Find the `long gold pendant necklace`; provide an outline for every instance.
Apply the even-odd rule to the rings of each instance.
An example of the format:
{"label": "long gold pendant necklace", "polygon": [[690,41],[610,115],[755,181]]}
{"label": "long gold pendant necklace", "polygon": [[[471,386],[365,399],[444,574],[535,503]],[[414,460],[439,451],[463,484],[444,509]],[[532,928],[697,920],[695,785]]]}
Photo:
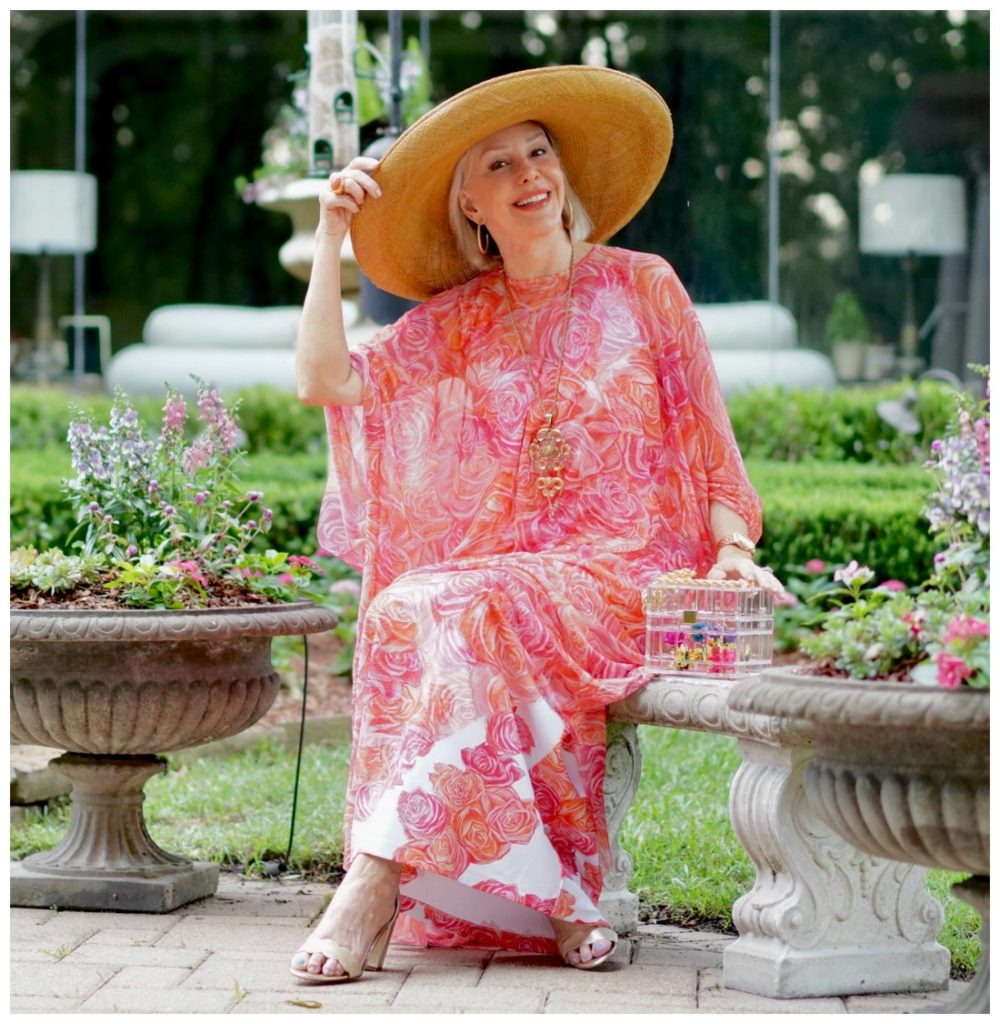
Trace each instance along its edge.
{"label": "long gold pendant necklace", "polygon": [[548,503],[548,515],[554,515],[564,487],[563,472],[569,464],[573,453],[572,447],[555,424],[558,412],[559,394],[571,308],[574,274],[575,252],[571,244],[568,282],[557,370],[551,400],[542,400],[542,381],[540,375],[535,373],[517,324],[505,273],[501,270],[507,309],[516,339],[534,380],[544,422],[527,448],[534,469],[537,474],[536,487]]}

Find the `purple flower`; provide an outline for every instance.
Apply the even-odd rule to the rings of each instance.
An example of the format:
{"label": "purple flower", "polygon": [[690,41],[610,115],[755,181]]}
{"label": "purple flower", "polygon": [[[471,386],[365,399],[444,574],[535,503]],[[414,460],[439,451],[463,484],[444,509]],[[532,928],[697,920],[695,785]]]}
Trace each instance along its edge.
{"label": "purple flower", "polygon": [[100,511],[100,505],[95,501],[91,501],[88,506],[88,510],[93,513],[96,513]]}
{"label": "purple flower", "polygon": [[176,515],[176,510],[173,506],[169,505],[165,505],[162,509],[162,514],[166,517],[171,517]]}
{"label": "purple flower", "polygon": [[265,508],[262,515],[262,519],[264,522],[268,522],[272,521],[273,517],[273,512],[270,508]]}
{"label": "purple flower", "polygon": [[138,549],[134,544],[130,544],[127,549],[126,553],[127,557],[131,558],[138,554]]}
{"label": "purple flower", "polygon": [[195,494],[193,499],[196,505],[203,505],[208,496],[207,492],[202,491]]}
{"label": "purple flower", "polygon": [[159,487],[159,484],[157,480],[151,480],[148,485],[147,489],[150,494],[154,494]]}
{"label": "purple flower", "polygon": [[255,502],[259,500],[262,496],[261,492],[251,490],[247,492],[246,497],[247,502]]}
{"label": "purple flower", "polygon": [[245,525],[244,529],[251,530],[256,528],[257,524],[254,520],[249,520]]}

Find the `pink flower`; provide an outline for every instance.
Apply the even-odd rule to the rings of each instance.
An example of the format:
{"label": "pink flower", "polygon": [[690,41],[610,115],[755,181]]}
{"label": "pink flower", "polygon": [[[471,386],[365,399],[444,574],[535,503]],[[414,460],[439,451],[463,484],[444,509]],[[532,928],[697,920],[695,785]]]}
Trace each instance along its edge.
{"label": "pink flower", "polygon": [[989,623],[969,616],[958,615],[947,626],[943,639],[946,644],[964,641],[976,636],[989,636]]}
{"label": "pink flower", "polygon": [[913,635],[918,637],[922,631],[922,614],[918,612],[916,613],[907,613],[902,616],[902,621],[908,624]]}
{"label": "pink flower", "polygon": [[810,559],[805,564],[805,569],[809,572],[815,574],[820,574],[826,572],[826,564],[824,560],[820,559]]}
{"label": "pink flower", "polygon": [[938,685],[951,689],[957,689],[965,679],[972,675],[972,669],[959,657],[940,651],[936,656]]}
{"label": "pink flower", "polygon": [[892,591],[901,592],[905,591],[908,589],[905,583],[895,579],[891,579],[881,582],[878,588]]}
{"label": "pink flower", "polygon": [[331,584],[329,588],[329,593],[335,595],[341,595],[348,599],[355,600],[360,600],[361,588],[360,583],[353,579],[341,579]]}
{"label": "pink flower", "polygon": [[208,586],[208,581],[202,573],[201,568],[197,562],[189,560],[167,563],[173,568],[185,574],[202,586]]}
{"label": "pink flower", "polygon": [[163,417],[161,435],[166,436],[171,433],[179,433],[183,432],[187,417],[187,412],[184,398],[179,394],[168,391],[168,400],[163,409]]}

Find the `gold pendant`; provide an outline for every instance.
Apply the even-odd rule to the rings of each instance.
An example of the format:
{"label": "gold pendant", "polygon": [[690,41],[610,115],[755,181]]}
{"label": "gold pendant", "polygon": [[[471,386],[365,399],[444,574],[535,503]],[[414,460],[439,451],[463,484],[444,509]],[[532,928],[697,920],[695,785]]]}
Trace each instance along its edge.
{"label": "gold pendant", "polygon": [[568,466],[572,453],[572,448],[563,436],[560,430],[552,425],[553,414],[548,412],[544,426],[540,428],[528,449],[534,470],[540,475],[535,485],[548,502],[549,515],[554,514],[560,496],[564,488],[564,482],[561,477],[562,471]]}

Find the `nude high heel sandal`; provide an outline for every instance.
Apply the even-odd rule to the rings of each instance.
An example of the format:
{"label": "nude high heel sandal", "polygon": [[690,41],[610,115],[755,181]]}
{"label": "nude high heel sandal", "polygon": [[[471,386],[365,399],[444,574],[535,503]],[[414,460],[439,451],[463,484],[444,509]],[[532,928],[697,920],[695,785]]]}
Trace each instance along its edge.
{"label": "nude high heel sandal", "polygon": [[338,961],[346,973],[342,975],[332,976],[321,973],[311,973],[304,969],[290,967],[290,973],[301,980],[316,984],[329,984],[357,980],[366,968],[378,971],[382,970],[393,930],[400,911],[400,899],[397,893],[393,914],[372,940],[364,956],[360,958],[351,950],[330,940],[320,939],[308,942],[294,955],[306,954],[307,959],[317,952],[329,959]]}
{"label": "nude high heel sandal", "polygon": [[[606,962],[616,951],[618,939],[617,934],[609,928],[601,927],[592,930],[581,940],[577,941],[566,939],[558,945],[560,956],[567,965],[576,969],[592,969]],[[590,945],[601,940],[610,942],[610,950],[586,962],[572,963],[567,959],[569,952],[578,951],[583,945]]]}

